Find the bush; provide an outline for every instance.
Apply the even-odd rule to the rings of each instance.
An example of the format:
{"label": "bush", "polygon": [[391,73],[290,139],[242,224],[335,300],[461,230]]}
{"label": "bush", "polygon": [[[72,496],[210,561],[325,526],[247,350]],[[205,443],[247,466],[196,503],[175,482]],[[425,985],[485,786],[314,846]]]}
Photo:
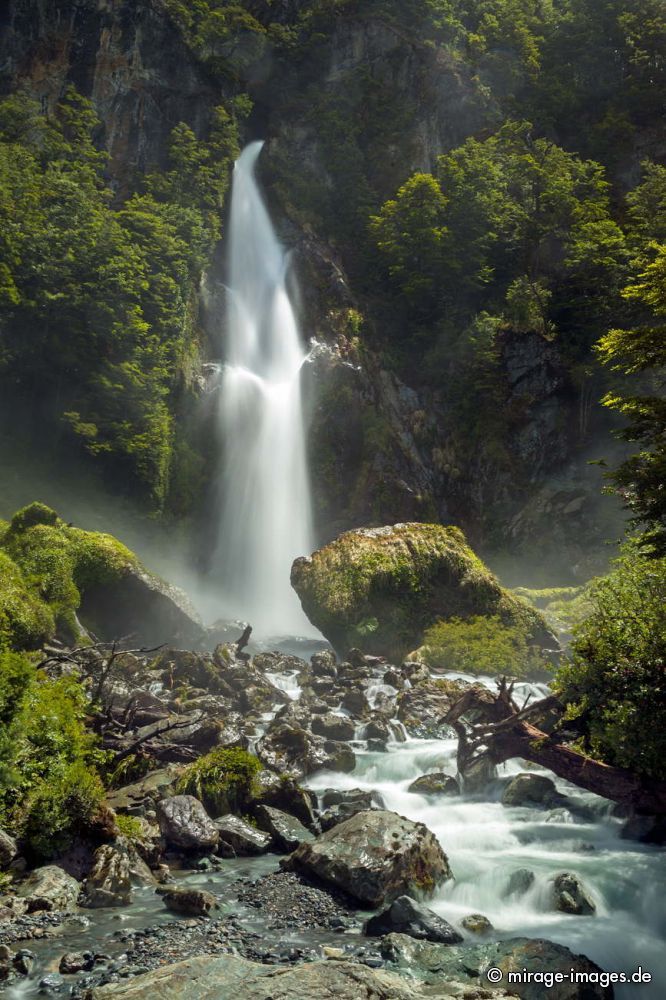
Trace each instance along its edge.
{"label": "bush", "polygon": [[177,788],[178,793],[192,795],[199,799],[213,816],[217,816],[232,812],[241,813],[248,809],[254,793],[254,778],[261,769],[261,765],[258,759],[242,749],[216,749],[202,757],[187,768],[179,780]]}
{"label": "bush", "polygon": [[528,645],[523,630],[517,627],[504,625],[498,616],[476,616],[464,620],[456,618],[438,622],[426,631],[419,654],[429,667],[478,675],[485,674],[491,675],[504,674],[520,676],[541,671],[547,666],[542,656],[536,648]]}
{"label": "bush", "polygon": [[62,773],[49,775],[49,780],[41,782],[27,800],[21,826],[21,834],[26,846],[31,853],[41,859],[48,859],[68,849],[77,835],[84,834],[97,815],[104,799],[104,789],[98,774],[81,761],[77,761],[63,768]]}
{"label": "bush", "polygon": [[634,543],[627,546],[608,577],[597,582],[591,592],[592,614],[576,629],[571,660],[557,672],[555,690],[568,705],[567,718],[577,721],[583,732],[583,744],[586,751],[610,764],[628,768],[648,778],[664,780],[666,774],[666,558],[650,559],[640,554]]}

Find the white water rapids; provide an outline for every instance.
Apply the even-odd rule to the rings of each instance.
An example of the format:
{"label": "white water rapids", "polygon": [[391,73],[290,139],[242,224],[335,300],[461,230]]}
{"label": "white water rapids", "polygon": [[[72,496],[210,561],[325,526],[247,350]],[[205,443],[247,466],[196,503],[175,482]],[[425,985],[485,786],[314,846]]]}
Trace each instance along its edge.
{"label": "white water rapids", "polygon": [[[434,832],[448,856],[455,880],[442,886],[428,906],[454,924],[473,912],[488,916],[499,937],[540,937],[565,945],[576,954],[585,954],[605,970],[632,973],[640,966],[654,976],[651,984],[615,986],[615,996],[624,1000],[640,997],[650,1000],[666,997],[666,913],[664,907],[666,859],[663,851],[620,838],[621,821],[611,818],[611,804],[527,764],[528,769],[550,775],[561,791],[592,810],[593,818],[583,821],[565,809],[506,808],[499,801],[501,791],[475,796],[429,798],[406,791],[411,781],[425,773],[441,770],[455,777],[457,740],[410,740],[389,744],[389,753],[357,752],[357,767],[351,775],[320,771],[307,784],[315,791],[328,788],[377,790],[382,796],[387,809],[424,824]],[[577,873],[589,889],[598,909],[594,916],[569,916],[551,909],[549,878],[564,870]],[[529,868],[536,876],[534,884],[522,898],[505,896],[510,875],[519,868]],[[500,771],[500,777],[527,770],[521,761],[510,761]],[[540,685],[524,685],[523,694],[532,687],[535,699],[543,695]],[[482,940],[466,934],[466,943]]]}
{"label": "white water rapids", "polygon": [[221,609],[228,617],[249,620],[258,634],[314,634],[289,583],[291,564],[297,556],[308,555],[314,549],[301,398],[301,368],[306,357],[287,285],[288,257],[278,241],[254,174],[263,143],[255,141],[244,150],[234,168],[229,227],[229,284],[224,367],[219,395],[219,416],[225,456],[220,472],[221,513],[215,562],[225,583]]}

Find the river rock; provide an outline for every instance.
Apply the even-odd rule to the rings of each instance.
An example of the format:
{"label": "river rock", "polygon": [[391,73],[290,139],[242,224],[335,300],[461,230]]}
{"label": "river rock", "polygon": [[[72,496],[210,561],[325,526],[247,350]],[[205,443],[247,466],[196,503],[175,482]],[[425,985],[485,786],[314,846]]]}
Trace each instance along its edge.
{"label": "river rock", "polygon": [[107,794],[107,802],[113,810],[119,813],[127,813],[138,815],[145,813],[146,808],[152,808],[155,803],[174,794],[180,768],[171,765],[152,772],[139,781],[112,791]]}
{"label": "river rock", "polygon": [[522,773],[513,778],[506,787],[503,792],[501,801],[504,806],[543,806],[548,808],[559,802],[560,797],[554,782],[548,777],[544,775],[528,773]]}
{"label": "river rock", "polygon": [[76,907],[80,889],[79,883],[62,869],[54,865],[50,865],[35,869],[17,889],[17,896],[25,901],[29,913],[43,910],[50,911],[72,912]]}
{"label": "river rock", "polygon": [[86,907],[93,908],[123,906],[128,905],[132,900],[131,881],[131,867],[127,844],[119,838],[115,844],[103,844],[95,853],[93,866],[85,881],[81,904]]}
{"label": "river rock", "polygon": [[317,677],[336,677],[337,673],[337,662],[335,654],[332,650],[325,650],[312,655],[310,661],[312,674]]}
{"label": "river rock", "polygon": [[508,897],[513,895],[518,897],[522,896],[531,888],[535,881],[535,875],[532,870],[525,868],[520,868],[511,873],[507,885],[504,895]]}
{"label": "river rock", "polygon": [[214,821],[219,837],[220,844],[230,847],[237,856],[247,856],[265,853],[271,845],[271,836],[267,833],[254,827],[237,816],[227,815]]}
{"label": "river rock", "polygon": [[475,935],[483,935],[488,933],[493,930],[493,926],[487,917],[482,914],[474,913],[464,917],[460,922],[461,926],[466,930]]}
{"label": "river rock", "polygon": [[216,849],[219,839],[218,830],[201,803],[191,795],[178,795],[161,800],[156,807],[157,817],[162,835],[169,845],[188,851],[207,851]]}
{"label": "river rock", "polygon": [[500,586],[497,580],[471,550],[460,528],[432,524],[406,523],[378,528],[363,528],[345,533],[307,558],[297,559],[292,566],[291,580],[306,614],[337,650],[343,650],[355,646],[363,652],[386,656],[392,662],[400,662],[404,655],[421,644],[425,630],[441,618],[498,615],[505,624],[517,627],[532,642],[546,648],[557,648],[557,641],[540,613]]}
{"label": "river rock", "polygon": [[276,721],[257,744],[256,752],[260,760],[269,768],[297,779],[310,775],[318,770],[325,769],[347,773],[355,768],[355,755],[347,744],[329,740],[312,734],[298,726]]}
{"label": "river rock", "polygon": [[385,804],[383,798],[378,792],[358,789],[338,790],[326,789],[321,796],[321,804],[324,810],[319,817],[322,830],[329,830],[360,812],[372,809],[385,809]]}
{"label": "river rock", "polygon": [[14,859],[18,853],[17,845],[13,838],[8,834],[4,830],[0,829],[0,868],[6,868]]}
{"label": "river rock", "polygon": [[301,843],[310,842],[314,839],[314,835],[302,825],[298,819],[270,806],[261,805],[256,810],[255,814],[258,826],[270,836],[275,846],[283,851],[290,852],[296,849]]}
{"label": "river rock", "polygon": [[91,1000],[152,1000],[157,996],[164,1000],[240,1000],[320,1000],[324,997],[333,997],[337,1000],[413,1000],[423,995],[415,985],[394,974],[350,962],[336,961],[322,961],[281,968],[257,964],[232,955],[219,957],[209,956],[191,959],[161,968],[130,980],[93,989],[90,994]]}
{"label": "river rock", "polygon": [[402,692],[398,697],[397,706],[397,717],[403,724],[410,735],[421,738],[445,738],[450,732],[449,727],[443,722],[444,718],[466,689],[467,685],[461,681],[453,681],[443,678],[429,678]]}
{"label": "river rock", "polygon": [[94,954],[90,952],[76,953],[78,952],[68,952],[61,957],[59,965],[59,972],[63,975],[72,975],[84,971],[89,971],[94,967],[95,961]]}
{"label": "river rock", "polygon": [[303,844],[282,864],[312,874],[341,888],[360,901],[374,907],[382,906],[405,894],[431,896],[437,886],[452,877],[447,858],[434,835],[422,824],[415,823],[388,811],[378,810],[361,812],[324,833],[311,843]]}
{"label": "river rock", "polygon": [[319,832],[319,825],[315,816],[316,798],[313,792],[303,788],[293,779],[283,775],[281,776],[270,770],[262,770],[255,777],[252,783],[253,801],[253,808],[258,808],[263,805],[272,807],[295,817],[308,829]]}
{"label": "river rock", "polygon": [[552,881],[553,885],[552,892],[552,904],[555,910],[574,915],[590,915],[596,913],[596,906],[584,885],[577,875],[569,872],[557,874]]}
{"label": "river rock", "polygon": [[464,939],[448,922],[410,897],[403,895],[394,900],[390,906],[366,922],[363,929],[365,936],[380,937],[393,932],[405,934],[412,937],[447,944],[456,944]]}
{"label": "river rock", "polygon": [[[389,969],[404,972],[423,984],[430,996],[437,996],[439,985],[450,981],[467,983],[470,996],[484,995],[472,991],[481,988],[491,988],[484,974],[490,968],[500,968],[510,995],[531,1000],[612,1000],[613,990],[611,986],[605,987],[596,982],[580,983],[569,982],[572,968],[578,972],[598,975],[602,970],[585,956],[575,954],[565,947],[542,939],[513,938],[501,941],[489,941],[472,945],[449,946],[418,940],[404,935],[390,934],[381,940],[381,951]],[[533,974],[531,981],[507,984],[508,971],[520,973],[524,970]],[[562,973],[564,980],[547,989],[543,979],[544,973]]]}
{"label": "river rock", "polygon": [[216,896],[205,890],[190,888],[159,887],[156,891],[161,897],[166,908],[173,912],[190,916],[207,916],[218,904]]}
{"label": "river rock", "polygon": [[313,733],[335,741],[349,741],[354,739],[356,727],[353,721],[348,717],[331,714],[316,715],[312,718],[311,729]]}
{"label": "river rock", "polygon": [[409,792],[426,796],[455,795],[459,795],[460,791],[458,784],[455,778],[444,773],[440,772],[436,772],[420,776],[407,787]]}

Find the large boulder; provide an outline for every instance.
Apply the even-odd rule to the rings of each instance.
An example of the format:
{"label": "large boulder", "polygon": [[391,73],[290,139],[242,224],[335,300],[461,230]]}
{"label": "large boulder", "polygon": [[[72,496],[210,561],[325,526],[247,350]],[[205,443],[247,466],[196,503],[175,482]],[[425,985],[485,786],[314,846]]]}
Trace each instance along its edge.
{"label": "large boulder", "polygon": [[[490,968],[502,971],[502,980],[512,995],[527,1000],[603,1000],[613,1000],[613,986],[604,987],[598,981],[601,969],[585,956],[572,953],[567,947],[542,939],[513,938],[501,941],[489,941],[473,945],[450,946],[423,941],[399,934],[391,934],[382,939],[381,951],[389,969],[408,974],[425,986],[427,994],[437,996],[441,982],[463,981],[468,984],[471,996],[485,995],[471,990],[491,987],[486,975]],[[596,974],[597,981],[579,983],[571,981],[571,970],[582,973]],[[530,979],[508,984],[508,972],[531,973]],[[562,973],[562,981],[551,983],[543,977]]]}
{"label": "large boulder", "polygon": [[545,648],[556,648],[557,641],[539,612],[503,588],[468,545],[460,528],[430,524],[409,523],[347,532],[309,557],[297,559],[292,566],[291,580],[308,617],[338,651],[358,646],[362,651],[399,659],[422,643],[424,631],[438,620],[454,617],[466,618],[479,615],[498,616],[505,624],[519,627],[530,641]]}
{"label": "large boulder", "polygon": [[336,961],[321,961],[283,968],[257,964],[236,956],[226,955],[220,957],[209,956],[191,959],[161,968],[130,980],[93,989],[90,994],[91,1000],[162,1000],[240,1000],[320,1000],[324,997],[334,997],[338,1000],[412,1000],[424,996],[415,984],[396,975],[350,962]]}
{"label": "large boulder", "polygon": [[8,866],[14,859],[18,853],[17,845],[14,839],[0,828],[0,869]]}
{"label": "large boulder", "polygon": [[259,805],[256,809],[255,817],[259,828],[269,834],[272,839],[274,845],[277,849],[289,852],[295,850],[301,843],[310,842],[314,839],[314,835],[308,830],[303,825],[297,818],[275,808],[265,805]]}
{"label": "large boulder", "polygon": [[69,912],[76,908],[80,888],[79,883],[62,869],[54,865],[50,865],[35,869],[20,886],[17,891],[18,897],[25,901],[28,912],[44,911],[54,911]]}
{"label": "large boulder", "polygon": [[275,720],[266,733],[257,743],[256,751],[259,758],[268,768],[295,779],[300,779],[323,769],[347,773],[353,771],[355,764],[355,756],[352,750],[347,744],[317,736],[299,726]]}
{"label": "large boulder", "polygon": [[131,901],[132,895],[131,889],[132,885],[131,866],[128,847],[124,838],[119,838],[115,844],[105,844],[98,848],[95,854],[93,866],[86,879],[82,899],[82,905],[91,908],[122,906],[128,905]]}
{"label": "large boulder", "polygon": [[231,815],[226,815],[214,822],[218,832],[220,843],[233,851],[237,856],[247,856],[265,853],[271,845],[271,835],[249,824],[239,817]]}
{"label": "large boulder", "polygon": [[161,896],[166,909],[179,914],[190,916],[208,916],[211,911],[216,908],[218,904],[217,897],[208,891],[194,888],[182,888],[170,886],[158,887],[156,893]]}
{"label": "large boulder", "polygon": [[559,795],[555,784],[548,776],[539,774],[521,773],[513,778],[505,788],[502,795],[502,804],[506,806],[542,806],[547,808],[557,803],[565,797]]}
{"label": "large boulder", "polygon": [[361,902],[375,908],[391,902],[401,895],[431,896],[437,886],[452,877],[447,858],[434,835],[422,824],[413,822],[389,811],[374,810],[361,812],[327,831],[311,843],[304,843],[284,862],[285,866],[312,874],[339,887]]}
{"label": "large boulder", "polygon": [[178,795],[161,800],[157,805],[156,810],[161,833],[168,845],[187,851],[202,852],[213,850],[217,847],[219,836],[218,830],[199,800],[189,795]]}
{"label": "large boulder", "polygon": [[563,872],[558,874],[553,878],[551,896],[554,909],[572,915],[593,915],[596,911],[596,906],[590,894],[578,876],[569,872]]}
{"label": "large boulder", "polygon": [[408,792],[425,796],[444,796],[459,795],[460,791],[458,784],[455,778],[442,772],[435,772],[423,775],[412,782],[408,787]]}
{"label": "large boulder", "polygon": [[418,939],[447,944],[454,944],[462,942],[463,938],[449,923],[429,909],[407,895],[397,898],[384,910],[368,920],[364,926],[364,935],[372,937],[380,937],[394,932],[404,934]]}

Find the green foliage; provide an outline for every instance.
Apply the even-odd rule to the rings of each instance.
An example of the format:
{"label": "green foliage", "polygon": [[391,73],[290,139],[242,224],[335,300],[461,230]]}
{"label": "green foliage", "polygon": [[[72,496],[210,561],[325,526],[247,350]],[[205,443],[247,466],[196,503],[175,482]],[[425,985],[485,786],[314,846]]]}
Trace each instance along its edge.
{"label": "green foliage", "polygon": [[140,820],[133,816],[125,814],[121,814],[116,817],[116,824],[121,834],[128,839],[133,841],[142,839],[143,834],[143,829]]}
{"label": "green foliage", "polygon": [[0,364],[3,379],[34,382],[87,452],[124,477],[158,510],[164,507],[169,491],[175,435],[171,406],[189,358],[194,334],[196,289],[219,234],[219,216],[228,185],[230,165],[239,151],[235,116],[221,106],[213,110],[208,139],[200,140],[182,123],[173,130],[168,170],[148,177],[146,193],[134,193],[116,208],[104,176],[106,157],[93,144],[98,122],[89,103],[70,88],[51,117],[43,116],[32,100],[17,93],[0,102],[0,302],[5,308]]}
{"label": "green foliage", "polygon": [[544,661],[538,650],[528,645],[524,631],[518,627],[505,625],[498,616],[475,616],[468,619],[453,618],[435,623],[424,633],[424,644],[419,651],[419,655],[430,668],[480,675],[490,675],[507,674],[520,677],[544,671]]}
{"label": "green foliage", "polygon": [[178,793],[192,795],[199,799],[213,816],[219,816],[230,812],[241,813],[247,809],[253,797],[253,780],[261,769],[261,765],[258,759],[242,749],[216,749],[203,756],[186,768],[178,782],[177,789]]}
{"label": "green foliage", "polygon": [[556,679],[556,690],[568,706],[568,718],[576,720],[583,731],[585,749],[608,763],[628,768],[646,777],[663,780],[666,776],[666,695],[664,666],[666,662],[666,558],[650,559],[641,554],[634,543],[629,543],[608,577],[596,583],[591,592],[592,613],[577,629],[571,661],[559,670]]}
{"label": "green foliage", "polygon": [[30,852],[39,859],[50,859],[68,848],[77,834],[84,833],[99,812],[104,798],[104,789],[100,777],[82,761],[76,761],[50,775],[48,781],[41,781],[29,796],[22,815],[20,830],[21,836]]}

